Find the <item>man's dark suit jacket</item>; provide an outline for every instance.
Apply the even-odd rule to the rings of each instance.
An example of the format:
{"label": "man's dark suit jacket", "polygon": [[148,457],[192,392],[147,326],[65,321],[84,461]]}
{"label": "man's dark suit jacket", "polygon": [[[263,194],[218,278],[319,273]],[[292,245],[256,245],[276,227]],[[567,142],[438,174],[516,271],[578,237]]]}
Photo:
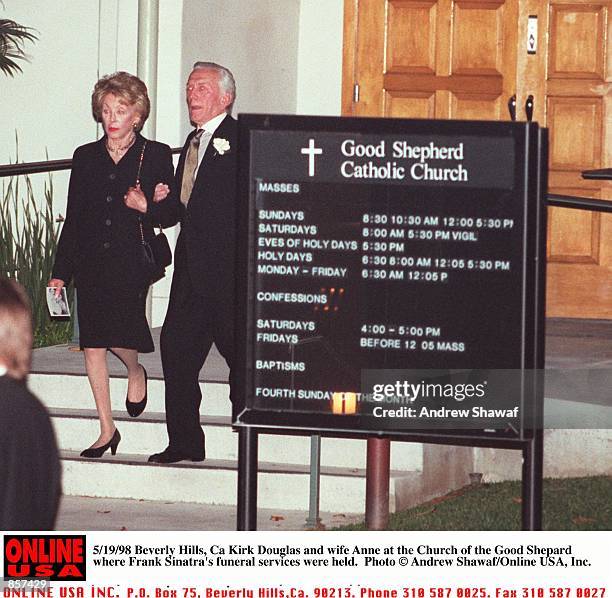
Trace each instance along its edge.
{"label": "man's dark suit jacket", "polygon": [[[181,153],[176,172],[176,193],[156,205],[152,214],[153,220],[158,219],[167,227],[180,221],[181,229],[175,252],[175,268],[187,268],[194,289],[202,296],[220,299],[225,302],[233,301],[235,248],[237,165],[237,143],[238,129],[236,120],[227,115],[211,138],[201,162],[187,208],[180,201],[180,192],[187,150],[195,131],[189,135]],[[215,139],[229,141],[230,149],[221,154],[214,147]]]}

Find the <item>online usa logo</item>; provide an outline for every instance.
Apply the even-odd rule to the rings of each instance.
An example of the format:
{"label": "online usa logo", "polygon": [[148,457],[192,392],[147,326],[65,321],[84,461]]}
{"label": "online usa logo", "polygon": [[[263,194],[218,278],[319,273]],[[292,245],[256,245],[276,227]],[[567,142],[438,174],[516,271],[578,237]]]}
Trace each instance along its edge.
{"label": "online usa logo", "polygon": [[54,581],[86,581],[86,535],[8,535],[4,534],[4,575],[5,579],[26,578],[44,578]]}

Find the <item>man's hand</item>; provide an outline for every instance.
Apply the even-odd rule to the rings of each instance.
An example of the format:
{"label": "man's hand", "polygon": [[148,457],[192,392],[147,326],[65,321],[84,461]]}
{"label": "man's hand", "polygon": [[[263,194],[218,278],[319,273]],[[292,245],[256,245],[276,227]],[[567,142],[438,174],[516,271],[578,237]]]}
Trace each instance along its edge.
{"label": "man's hand", "polygon": [[147,201],[145,196],[141,189],[139,184],[135,187],[130,187],[124,197],[124,202],[127,207],[138,211],[142,213],[147,213]]}
{"label": "man's hand", "polygon": [[55,289],[55,296],[58,297],[61,295],[61,289],[65,286],[65,282],[63,280],[54,278],[49,281],[47,285],[49,287],[54,287]]}

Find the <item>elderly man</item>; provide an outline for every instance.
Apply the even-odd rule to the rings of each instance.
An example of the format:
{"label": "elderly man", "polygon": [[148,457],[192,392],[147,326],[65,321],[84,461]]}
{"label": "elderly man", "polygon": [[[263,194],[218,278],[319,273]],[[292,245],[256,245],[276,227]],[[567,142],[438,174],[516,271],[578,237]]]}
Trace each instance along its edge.
{"label": "elderly man", "polygon": [[199,422],[201,395],[198,379],[199,372],[214,342],[231,369],[233,354],[234,269],[237,153],[237,123],[230,115],[236,94],[234,78],[229,70],[215,63],[196,62],[186,84],[186,97],[191,123],[196,127],[188,136],[179,159],[176,175],[176,188],[181,192],[155,205],[161,220],[169,221],[162,215],[170,210],[181,223],[181,230],[176,246],[174,272],[168,309],[161,335],[161,351],[165,385],[165,403],[169,445],[163,452],[152,455],[148,461],[156,463],[174,463],[182,460],[201,461],[205,458],[204,434]]}
{"label": "elderly man", "polygon": [[32,326],[29,303],[23,289],[14,282],[0,278],[0,530],[53,530],[59,502],[61,473],[57,446],[49,417],[43,406],[27,389],[25,381],[30,368],[32,341]]}

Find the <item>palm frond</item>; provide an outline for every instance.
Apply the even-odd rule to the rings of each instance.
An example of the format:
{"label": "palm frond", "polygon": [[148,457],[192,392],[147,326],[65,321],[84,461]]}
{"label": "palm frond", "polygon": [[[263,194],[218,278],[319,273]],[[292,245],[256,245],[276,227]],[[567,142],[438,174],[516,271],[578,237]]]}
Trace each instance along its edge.
{"label": "palm frond", "polygon": [[28,60],[24,47],[26,41],[35,42],[38,38],[31,28],[21,25],[10,19],[0,19],[0,71],[7,75],[13,76],[17,73],[22,71],[21,67],[15,60]]}

